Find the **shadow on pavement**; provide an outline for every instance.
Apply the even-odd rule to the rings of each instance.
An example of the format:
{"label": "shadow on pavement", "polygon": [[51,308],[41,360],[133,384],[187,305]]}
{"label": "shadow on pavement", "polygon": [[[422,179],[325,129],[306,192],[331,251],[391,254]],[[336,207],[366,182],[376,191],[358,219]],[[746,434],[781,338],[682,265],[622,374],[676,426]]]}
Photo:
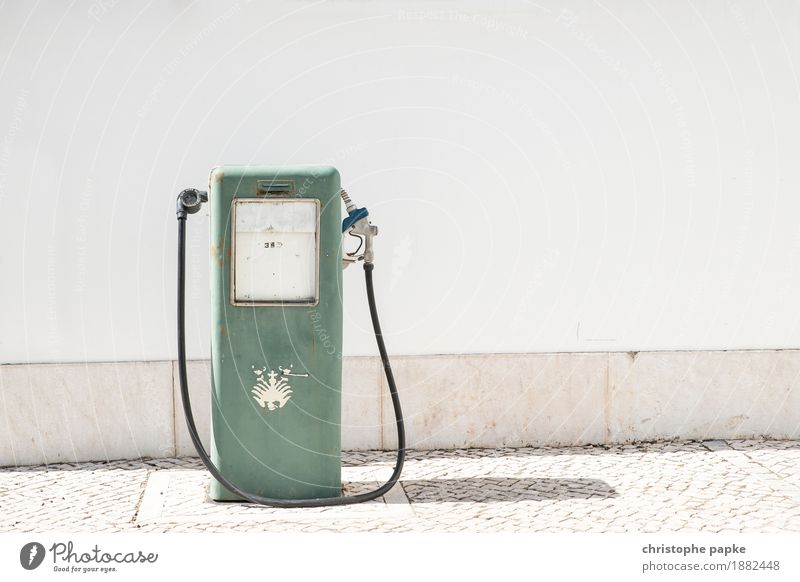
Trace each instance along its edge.
{"label": "shadow on pavement", "polygon": [[601,499],[617,497],[616,491],[604,481],[586,478],[509,478],[467,477],[465,478],[412,480],[401,480],[403,488],[412,503],[440,502],[485,502],[540,501],[574,499]]}

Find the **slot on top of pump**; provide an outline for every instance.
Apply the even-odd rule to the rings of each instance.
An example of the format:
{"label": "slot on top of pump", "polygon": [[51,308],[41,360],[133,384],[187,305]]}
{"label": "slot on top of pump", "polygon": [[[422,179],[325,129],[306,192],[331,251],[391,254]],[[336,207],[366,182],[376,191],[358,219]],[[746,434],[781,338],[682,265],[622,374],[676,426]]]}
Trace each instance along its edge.
{"label": "slot on top of pump", "polygon": [[267,196],[286,197],[295,196],[294,180],[257,180],[257,194],[260,196]]}

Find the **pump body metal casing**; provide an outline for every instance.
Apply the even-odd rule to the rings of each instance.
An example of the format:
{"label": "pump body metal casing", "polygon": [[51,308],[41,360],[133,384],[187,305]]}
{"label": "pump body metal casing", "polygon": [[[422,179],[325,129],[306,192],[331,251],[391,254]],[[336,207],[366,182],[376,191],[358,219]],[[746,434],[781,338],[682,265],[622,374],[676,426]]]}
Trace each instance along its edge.
{"label": "pump body metal casing", "polygon": [[[212,359],[212,460],[229,481],[256,495],[285,499],[341,496],[342,263],[341,239],[340,178],[335,168],[323,166],[270,167],[266,166],[222,166],[211,171],[209,190],[211,251]],[[216,500],[239,499],[213,479],[209,495]]]}

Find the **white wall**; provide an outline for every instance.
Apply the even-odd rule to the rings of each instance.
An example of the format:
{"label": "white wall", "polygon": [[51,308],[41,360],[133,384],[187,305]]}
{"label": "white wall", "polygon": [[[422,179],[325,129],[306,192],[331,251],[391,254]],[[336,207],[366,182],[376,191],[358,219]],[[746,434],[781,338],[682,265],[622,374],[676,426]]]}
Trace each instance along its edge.
{"label": "white wall", "polygon": [[[401,397],[407,446],[412,449],[435,449],[606,444],[669,439],[800,439],[800,350],[751,350],[743,351],[612,353],[422,355],[392,358]],[[187,430],[180,401],[177,362],[119,362],[0,365],[0,465],[47,464],[125,458],[191,456],[196,454]],[[343,358],[342,443],[344,450],[395,449],[396,429],[389,391],[381,373],[380,359],[374,356]],[[209,449],[211,398],[209,361],[191,361],[187,367],[194,418],[205,447]]]}
{"label": "white wall", "polygon": [[[227,163],[333,163],[356,201],[369,207],[379,227],[377,277],[380,308],[390,350],[397,354],[678,349],[782,348],[800,345],[800,139],[800,6],[792,1],[516,2],[438,2],[362,1],[239,3],[101,1],[6,2],[0,9],[0,362],[47,362],[174,359],[175,193],[184,186],[204,186],[210,167]],[[190,356],[208,357],[207,220],[196,216],[190,224]],[[374,353],[359,271],[347,270],[346,354]]]}

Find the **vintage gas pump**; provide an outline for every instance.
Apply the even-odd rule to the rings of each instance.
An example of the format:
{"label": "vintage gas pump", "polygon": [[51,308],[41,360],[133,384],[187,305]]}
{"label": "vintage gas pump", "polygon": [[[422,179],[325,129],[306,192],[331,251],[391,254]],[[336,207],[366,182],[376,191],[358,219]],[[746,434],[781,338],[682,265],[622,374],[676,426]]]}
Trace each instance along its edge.
{"label": "vintage gas pump", "polygon": [[[211,171],[209,193],[187,188],[177,198],[178,240],[178,339],[180,388],[189,434],[200,457],[214,478],[209,492],[212,500],[242,500],[278,507],[307,507],[350,504],[374,499],[391,490],[401,474],[405,453],[403,420],[397,391],[380,329],[373,289],[373,241],[378,229],[370,223],[368,210],[356,207],[341,188],[339,174],[333,167],[313,166],[288,167],[222,166]],[[398,440],[397,460],[390,480],[374,491],[352,496],[341,496],[342,268],[363,260],[370,314],[396,417]],[[187,215],[196,213],[206,200],[210,207],[211,266],[212,438],[211,455],[206,452],[197,433],[189,400],[185,347],[185,232]],[[342,237],[344,232],[361,240],[356,252],[342,253]],[[346,204],[347,215],[342,222],[340,199]]]}

